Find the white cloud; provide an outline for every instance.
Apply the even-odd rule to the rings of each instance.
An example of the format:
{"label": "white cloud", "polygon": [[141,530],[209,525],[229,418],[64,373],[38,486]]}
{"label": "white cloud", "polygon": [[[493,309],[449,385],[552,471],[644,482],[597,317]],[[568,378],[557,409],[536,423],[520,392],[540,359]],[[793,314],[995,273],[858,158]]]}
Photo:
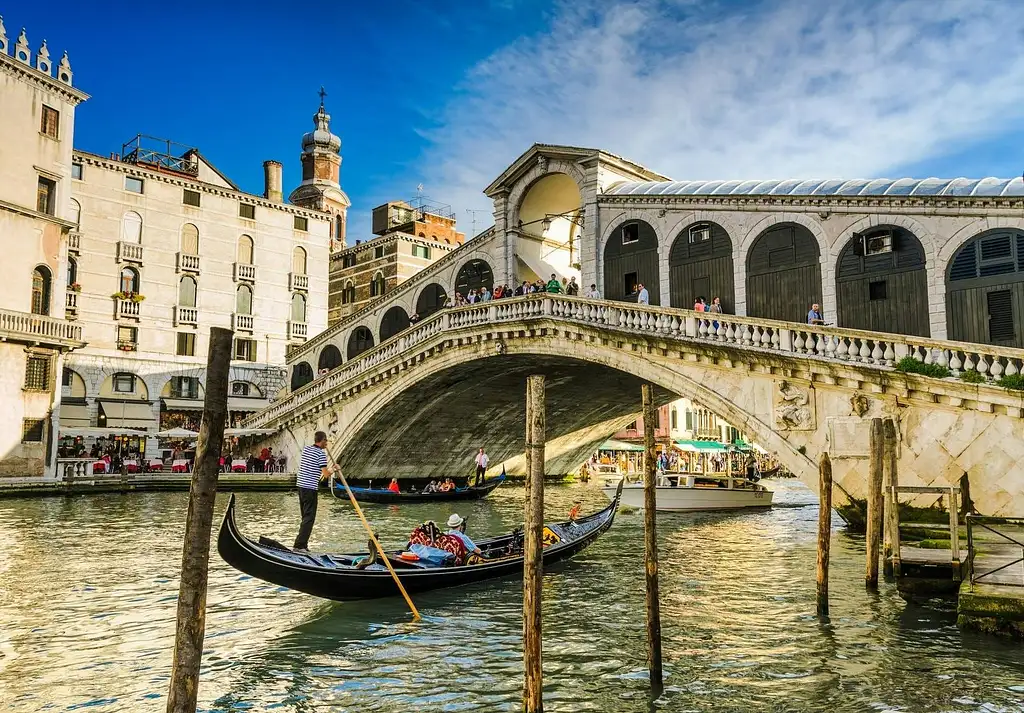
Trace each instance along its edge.
{"label": "white cloud", "polygon": [[747,7],[699,5],[683,0],[640,0],[629,4],[571,0],[560,6],[547,30],[502,48],[471,70],[448,107],[440,127],[426,134],[431,143],[422,165],[434,166],[427,192],[463,209],[490,207],[481,190],[533,142],[600,147],[678,179],[880,176],[909,164],[950,152],[1018,125],[1024,111],[1024,56],[1016,51],[1024,37],[1024,15],[1017,1],[891,0],[767,1]]}

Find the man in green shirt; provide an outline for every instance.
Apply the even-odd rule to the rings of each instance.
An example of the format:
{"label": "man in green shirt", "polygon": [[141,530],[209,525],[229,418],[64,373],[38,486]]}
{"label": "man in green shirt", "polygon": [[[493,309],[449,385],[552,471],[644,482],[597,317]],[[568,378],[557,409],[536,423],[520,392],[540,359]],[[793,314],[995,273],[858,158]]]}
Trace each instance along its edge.
{"label": "man in green shirt", "polygon": [[546,291],[549,293],[562,293],[563,291],[562,286],[555,274],[552,274],[550,279],[546,286]]}

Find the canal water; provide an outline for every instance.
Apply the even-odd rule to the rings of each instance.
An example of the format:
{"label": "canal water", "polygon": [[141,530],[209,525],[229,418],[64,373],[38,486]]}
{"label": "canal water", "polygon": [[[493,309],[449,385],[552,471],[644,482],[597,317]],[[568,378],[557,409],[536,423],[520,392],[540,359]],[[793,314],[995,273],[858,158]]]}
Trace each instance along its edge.
{"label": "canal water", "polygon": [[[942,711],[1024,711],[1024,646],[959,630],[952,609],[909,607],[886,584],[877,596],[863,588],[863,541],[836,529],[832,549],[832,623],[824,626],[813,617],[816,510],[812,493],[792,481],[773,482],[780,506],[769,511],[725,514],[659,515],[666,692],[657,702],[648,700],[645,666],[642,518],[637,513],[620,515],[611,531],[573,561],[544,577],[544,703],[547,711]],[[200,704],[203,711],[518,711],[521,692],[521,583],[512,579],[416,597],[425,621],[412,625],[401,599],[337,605],[266,584],[233,570],[213,554]],[[166,704],[186,493],[0,501],[0,711],[163,711]],[[298,520],[295,494],[240,494],[240,521],[245,531],[291,541]],[[524,490],[513,486],[499,489],[486,501],[458,506],[474,536],[506,530],[521,520]],[[363,532],[347,504],[323,499],[312,546],[341,550],[362,549]],[[366,508],[386,544],[397,545],[421,519],[444,520],[450,510],[424,506]],[[547,516],[562,519],[578,497],[589,510],[604,506],[598,489],[574,484],[547,488]],[[223,494],[217,501],[218,517],[227,502]]]}

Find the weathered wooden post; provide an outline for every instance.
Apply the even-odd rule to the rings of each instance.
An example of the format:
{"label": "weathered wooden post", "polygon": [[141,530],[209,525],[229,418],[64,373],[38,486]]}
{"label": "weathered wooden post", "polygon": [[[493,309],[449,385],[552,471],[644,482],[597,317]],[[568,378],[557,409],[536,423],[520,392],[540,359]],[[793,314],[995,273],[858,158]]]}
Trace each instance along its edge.
{"label": "weathered wooden post", "polygon": [[829,582],[829,562],[831,527],[832,471],[830,460],[827,451],[821,457],[819,464],[819,505],[817,545],[816,589],[817,615],[822,618],[827,618],[829,614],[828,588]]}
{"label": "weathered wooden post", "polygon": [[651,686],[658,696],[663,688],[663,678],[658,571],[658,561],[656,523],[656,479],[657,471],[655,441],[656,407],[654,403],[652,385],[646,382],[642,387],[644,435],[644,509],[646,592],[646,616],[648,647],[648,658]]}
{"label": "weathered wooden post", "polygon": [[167,708],[167,713],[194,713],[196,709],[201,659],[204,638],[211,528],[227,409],[227,399],[233,331],[213,326],[210,331],[204,407],[191,483],[184,541],[177,610],[176,635]]}
{"label": "weathered wooden post", "polygon": [[898,500],[895,496],[894,488],[898,483],[897,469],[896,436],[895,425],[893,419],[885,419],[883,423],[883,493],[884,497],[883,512],[884,521],[883,542],[883,574],[888,579],[893,577],[894,571],[893,565],[894,543],[898,541],[898,534],[895,530],[898,526]]}
{"label": "weathered wooden post", "polygon": [[530,375],[527,382],[526,460],[527,464],[526,497],[524,525],[523,632],[525,677],[523,695],[523,713],[541,713],[543,709],[542,684],[542,617],[541,584],[543,564],[543,489],[546,427],[545,380],[544,375]]}
{"label": "weathered wooden post", "polygon": [[869,442],[869,469],[866,522],[866,560],[865,583],[868,588],[878,589],[879,556],[881,540],[882,512],[883,438],[882,418],[872,418]]}

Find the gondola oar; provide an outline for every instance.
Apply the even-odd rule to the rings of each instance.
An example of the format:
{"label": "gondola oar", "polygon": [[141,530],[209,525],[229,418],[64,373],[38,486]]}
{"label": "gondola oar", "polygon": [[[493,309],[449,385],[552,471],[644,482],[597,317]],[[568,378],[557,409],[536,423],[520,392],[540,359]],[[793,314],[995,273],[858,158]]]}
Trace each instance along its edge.
{"label": "gondola oar", "polygon": [[[359,518],[366,529],[371,542],[372,542],[413,614],[415,622],[422,618],[392,566],[386,554],[361,510],[340,468],[335,469]],[[332,473],[330,485],[332,494],[334,490],[333,473]]]}

